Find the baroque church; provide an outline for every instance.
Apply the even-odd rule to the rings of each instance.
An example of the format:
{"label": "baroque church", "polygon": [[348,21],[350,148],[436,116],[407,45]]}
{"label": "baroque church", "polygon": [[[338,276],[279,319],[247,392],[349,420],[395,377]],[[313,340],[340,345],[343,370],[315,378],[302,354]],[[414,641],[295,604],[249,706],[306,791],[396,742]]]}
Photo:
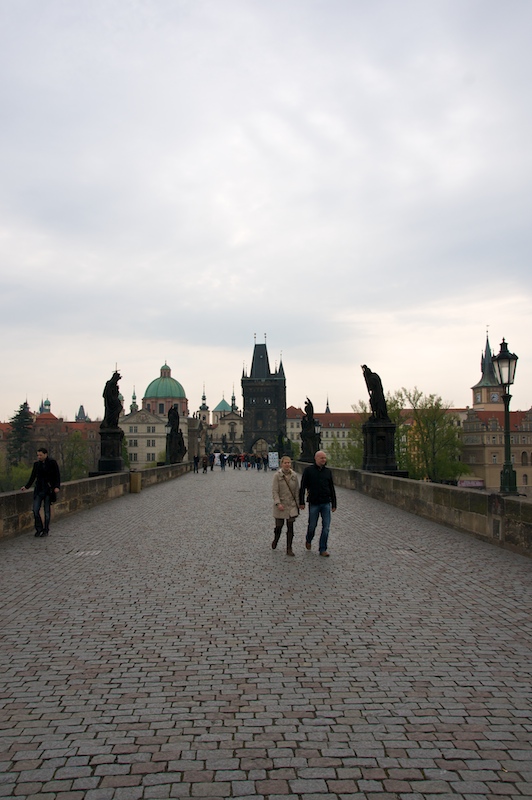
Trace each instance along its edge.
{"label": "baroque church", "polygon": [[160,369],[160,375],[149,383],[142,399],[142,406],[139,408],[134,390],[129,414],[123,415],[120,419],[119,424],[123,431],[131,467],[153,466],[165,461],[168,411],[177,404],[180,417],[180,427],[188,451],[188,401],[183,386],[171,376],[171,370],[166,362]]}

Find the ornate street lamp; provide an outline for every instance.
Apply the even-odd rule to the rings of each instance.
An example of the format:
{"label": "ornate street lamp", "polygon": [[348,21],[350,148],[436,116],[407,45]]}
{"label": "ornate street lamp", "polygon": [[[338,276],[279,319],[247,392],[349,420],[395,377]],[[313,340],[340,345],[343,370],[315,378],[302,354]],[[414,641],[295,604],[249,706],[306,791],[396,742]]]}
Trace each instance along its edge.
{"label": "ornate street lamp", "polygon": [[511,397],[508,386],[513,385],[518,357],[514,354],[509,352],[507,344],[503,338],[498,355],[492,357],[493,366],[497,380],[503,387],[504,391],[502,399],[504,404],[504,434],[505,458],[503,467],[501,471],[500,494],[517,494],[517,485],[516,474],[511,461],[510,428],[510,419],[509,406]]}
{"label": "ornate street lamp", "polygon": [[315,453],[321,448],[321,430],[322,428],[320,420],[314,417],[315,439]]}

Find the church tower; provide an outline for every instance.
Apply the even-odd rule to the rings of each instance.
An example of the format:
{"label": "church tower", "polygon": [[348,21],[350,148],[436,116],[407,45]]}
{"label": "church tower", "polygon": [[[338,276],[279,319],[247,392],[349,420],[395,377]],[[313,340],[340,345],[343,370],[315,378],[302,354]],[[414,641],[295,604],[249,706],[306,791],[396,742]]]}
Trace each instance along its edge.
{"label": "church tower", "polygon": [[481,356],[481,378],[478,383],[472,387],[473,397],[473,408],[476,410],[489,410],[498,411],[503,410],[504,406],[502,401],[503,387],[498,383],[495,373],[492,361],[492,355],[488,336],[487,334],[485,351]]}
{"label": "church tower", "polygon": [[270,446],[275,446],[280,432],[286,437],[286,383],[284,369],[281,361],[277,370],[272,373],[270,369],[266,343],[260,344],[255,343],[251,369],[249,376],[243,371],[242,378],[244,442],[244,450],[251,453],[254,448],[259,452],[264,452]]}

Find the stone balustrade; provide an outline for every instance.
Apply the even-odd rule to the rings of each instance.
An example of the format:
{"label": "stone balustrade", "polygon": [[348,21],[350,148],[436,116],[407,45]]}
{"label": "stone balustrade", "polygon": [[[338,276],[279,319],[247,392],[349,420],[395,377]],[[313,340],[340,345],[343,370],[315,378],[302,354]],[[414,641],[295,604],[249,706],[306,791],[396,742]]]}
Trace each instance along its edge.
{"label": "stone balustrade", "polygon": [[[136,472],[127,471],[94,476],[79,480],[64,483],[52,511],[53,521],[63,516],[81,511],[124,495],[131,492],[135,493],[151,485],[176,478],[191,470],[191,462],[155,467]],[[32,530],[34,525],[32,509],[33,488],[25,492],[19,491],[0,493],[0,538]]]}
{"label": "stone balustrade", "polygon": [[[357,491],[433,521],[476,536],[492,543],[532,557],[532,501],[523,496],[507,496],[470,489],[396,477],[365,471],[332,468],[336,486]],[[295,467],[300,473],[306,465],[299,461]]]}
{"label": "stone balustrade", "polygon": [[[532,557],[532,501],[522,496],[505,496],[481,491],[395,477],[360,470],[332,469],[336,486],[357,491],[415,514],[528,556]],[[59,498],[52,509],[54,519],[86,509],[129,493],[136,493],[152,485],[177,478],[191,470],[191,462],[155,467],[137,472],[124,472],[101,475],[63,484]],[[33,529],[32,499],[34,491],[20,492],[0,493],[0,538],[24,532]],[[296,468],[300,473],[306,465],[298,461]]]}

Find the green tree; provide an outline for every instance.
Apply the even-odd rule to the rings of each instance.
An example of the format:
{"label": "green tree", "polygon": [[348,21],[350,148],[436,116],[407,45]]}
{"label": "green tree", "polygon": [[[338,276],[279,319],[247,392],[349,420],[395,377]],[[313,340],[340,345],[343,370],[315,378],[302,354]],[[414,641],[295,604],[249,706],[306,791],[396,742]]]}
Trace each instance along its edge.
{"label": "green tree", "polygon": [[363,457],[363,442],[361,436],[361,430],[354,422],[349,431],[347,439],[341,441],[335,437],[328,442],[326,451],[328,459],[328,465],[334,467],[349,469],[357,469],[361,468]]}
{"label": "green tree", "polygon": [[409,414],[406,414],[404,408],[406,400],[403,391],[397,390],[393,393],[388,393],[386,396],[387,409],[390,420],[396,425],[394,443],[396,463],[399,470],[408,470],[408,435],[410,428]]}
{"label": "green tree", "polygon": [[294,461],[298,461],[300,457],[301,453],[301,446],[300,442],[289,439],[287,440],[291,443],[292,453],[292,458]]}
{"label": "green tree", "polygon": [[29,459],[29,446],[33,428],[33,417],[29,410],[28,402],[23,402],[15,414],[9,421],[11,427],[7,439],[7,447],[8,463],[14,467],[22,462],[27,463]]}
{"label": "green tree", "polygon": [[61,461],[60,463],[62,480],[67,481],[87,477],[89,468],[89,450],[87,442],[83,438],[81,432],[75,431],[68,436],[62,444],[61,449]]}
{"label": "green tree", "polygon": [[25,485],[29,478],[31,473],[30,469],[27,465],[19,464],[21,465],[14,466],[8,465],[0,471],[0,492],[6,492],[15,490],[19,490],[21,486]]}
{"label": "green tree", "polygon": [[469,470],[461,460],[461,442],[457,416],[449,412],[450,406],[443,402],[442,398],[433,394],[425,395],[415,387],[413,391],[402,389],[404,397],[411,407],[411,425],[409,426],[406,459],[409,476],[414,479],[428,479],[432,481],[453,480]]}

